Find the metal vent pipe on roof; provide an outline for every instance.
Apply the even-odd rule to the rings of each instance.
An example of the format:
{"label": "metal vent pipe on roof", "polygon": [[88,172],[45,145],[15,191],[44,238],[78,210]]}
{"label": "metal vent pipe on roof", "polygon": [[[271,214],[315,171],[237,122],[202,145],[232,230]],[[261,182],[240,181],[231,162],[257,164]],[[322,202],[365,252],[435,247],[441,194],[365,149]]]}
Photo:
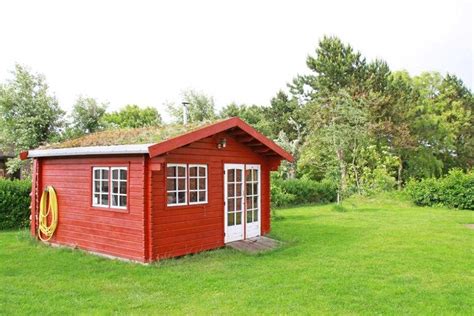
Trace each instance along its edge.
{"label": "metal vent pipe on roof", "polygon": [[188,108],[187,106],[191,103],[183,101],[182,103],[183,107],[183,125],[187,125],[188,121],[188,117],[187,119],[188,113]]}

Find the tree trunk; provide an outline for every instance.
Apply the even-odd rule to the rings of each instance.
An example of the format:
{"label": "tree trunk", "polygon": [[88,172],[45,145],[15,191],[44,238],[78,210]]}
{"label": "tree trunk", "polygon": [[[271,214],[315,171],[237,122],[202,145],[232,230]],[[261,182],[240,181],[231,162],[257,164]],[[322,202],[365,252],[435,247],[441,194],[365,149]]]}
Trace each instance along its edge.
{"label": "tree trunk", "polygon": [[339,149],[336,150],[337,158],[339,163],[340,175],[340,180],[338,194],[338,204],[343,198],[343,197],[346,187],[346,166],[344,161],[344,157],[343,150],[339,148]]}
{"label": "tree trunk", "polygon": [[402,178],[403,166],[403,162],[401,157],[399,157],[398,175],[397,176],[397,187],[399,191],[402,190]]}

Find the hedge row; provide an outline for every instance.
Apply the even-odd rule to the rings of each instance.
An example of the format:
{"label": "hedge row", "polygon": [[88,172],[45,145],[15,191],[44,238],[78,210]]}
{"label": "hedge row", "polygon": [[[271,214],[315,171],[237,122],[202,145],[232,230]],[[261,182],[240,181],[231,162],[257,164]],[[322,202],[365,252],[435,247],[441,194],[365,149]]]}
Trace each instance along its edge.
{"label": "hedge row", "polygon": [[442,178],[438,179],[431,178],[418,181],[413,181],[409,182],[405,189],[416,205],[429,206],[442,205],[447,207],[471,210],[474,210],[474,170],[466,173],[460,170],[456,169],[451,171],[450,171],[448,175]]}
{"label": "hedge row", "polygon": [[294,179],[288,180],[276,179],[272,179],[271,186],[271,198],[272,206],[277,207],[305,204],[318,204],[334,202],[336,200],[337,188],[335,184],[329,181],[320,181],[322,182],[306,179]]}
{"label": "hedge row", "polygon": [[30,211],[29,209],[30,203],[31,181],[27,180],[14,180],[0,179],[0,229],[10,229],[27,227],[29,224],[29,219]]}

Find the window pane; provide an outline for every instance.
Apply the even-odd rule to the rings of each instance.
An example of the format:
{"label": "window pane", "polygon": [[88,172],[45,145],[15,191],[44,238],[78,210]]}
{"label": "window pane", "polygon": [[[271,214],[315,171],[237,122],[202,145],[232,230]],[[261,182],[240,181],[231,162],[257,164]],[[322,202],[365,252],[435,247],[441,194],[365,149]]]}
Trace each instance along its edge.
{"label": "window pane", "polygon": [[230,169],[227,171],[228,173],[227,179],[228,177],[228,182],[234,182],[235,180],[235,173],[234,175],[235,170],[234,169]]}
{"label": "window pane", "polygon": [[258,221],[258,210],[255,210],[254,213],[254,221]]}
{"label": "window pane", "polygon": [[127,193],[127,182],[123,181],[121,181],[120,184],[120,193],[125,194]]}
{"label": "window pane", "polygon": [[176,176],[176,167],[167,167],[167,175],[168,177],[172,177]]}
{"label": "window pane", "polygon": [[197,202],[198,200],[198,192],[194,191],[192,192],[190,192],[190,202]]}
{"label": "window pane", "polygon": [[206,176],[206,168],[204,167],[200,167],[199,170],[199,176],[204,177]]}
{"label": "window pane", "polygon": [[102,179],[108,179],[109,177],[109,171],[108,169],[105,169],[101,170],[102,175]]}
{"label": "window pane", "polygon": [[180,167],[182,166],[178,167],[178,176],[180,177],[184,177],[186,174],[186,168],[184,167]]}
{"label": "window pane", "polygon": [[106,195],[102,194],[101,197],[101,203],[99,204],[104,205],[108,205],[108,195]]}
{"label": "window pane", "polygon": [[253,193],[254,195],[258,194],[258,183],[254,183],[253,186]]}
{"label": "window pane", "polygon": [[112,201],[112,206],[119,206],[118,201],[118,195],[112,195],[112,199],[111,203]]}
{"label": "window pane", "polygon": [[233,199],[228,199],[227,204],[228,202],[228,212],[233,212],[235,209],[235,200]]}
{"label": "window pane", "polygon": [[247,213],[247,223],[251,223],[252,221],[252,213],[253,212],[249,211]]}
{"label": "window pane", "polygon": [[119,175],[119,170],[117,169],[113,169],[112,172],[112,178],[113,180],[117,180]]}
{"label": "window pane", "polygon": [[258,196],[254,196],[253,199],[253,208],[257,208],[258,206]]}
{"label": "window pane", "polygon": [[197,176],[197,167],[190,167],[189,170],[190,174],[189,175],[190,177],[194,177]]}
{"label": "window pane", "polygon": [[206,189],[206,179],[204,178],[200,178],[199,181],[199,189]]}
{"label": "window pane", "polygon": [[176,192],[168,192],[167,195],[167,204],[176,204]]}
{"label": "window pane", "polygon": [[100,192],[100,181],[94,181],[94,192]]}
{"label": "window pane", "polygon": [[242,186],[239,184],[237,184],[236,187],[236,196],[242,196]]}
{"label": "window pane", "polygon": [[190,182],[190,190],[197,190],[197,179],[194,178],[193,180],[191,177]]}
{"label": "window pane", "polygon": [[253,172],[253,179],[251,180],[255,181],[258,181],[258,170],[254,169],[256,170],[252,170]]}
{"label": "window pane", "polygon": [[178,203],[185,203],[186,199],[186,192],[178,192]]}
{"label": "window pane", "polygon": [[240,211],[241,209],[242,211],[242,198],[237,198],[236,201],[236,210]]}
{"label": "window pane", "polygon": [[119,186],[119,185],[118,181],[112,181],[112,192],[115,193],[120,193],[118,192]]}
{"label": "window pane", "polygon": [[242,220],[242,213],[240,212],[235,213],[236,215],[236,225],[240,225]]}
{"label": "window pane", "polygon": [[184,178],[182,179],[178,179],[178,189],[181,190],[185,190],[186,188],[186,179]]}
{"label": "window pane", "polygon": [[202,202],[206,201],[206,192],[204,191],[199,191],[199,201]]}
{"label": "window pane", "polygon": [[251,181],[251,170],[247,169],[245,172],[246,177],[246,181]]}
{"label": "window pane", "polygon": [[120,170],[120,179],[125,180],[127,180],[127,170]]}
{"label": "window pane", "polygon": [[228,216],[228,226],[233,226],[234,224],[234,219],[235,213],[229,213]]}
{"label": "window pane", "polygon": [[252,198],[250,197],[248,197],[246,198],[246,202],[247,206],[246,204],[247,209],[251,209],[253,208],[252,203]]}
{"label": "window pane", "polygon": [[228,190],[227,194],[229,197],[233,197],[235,195],[234,188],[234,184],[228,184]]}
{"label": "window pane", "polygon": [[122,207],[126,207],[127,203],[127,196],[123,195],[121,195],[120,198],[120,206]]}
{"label": "window pane", "polygon": [[100,194],[94,194],[94,204],[99,204],[100,202]]}
{"label": "window pane", "polygon": [[248,195],[252,195],[252,185],[251,183],[247,183],[246,186],[246,194]]}
{"label": "window pane", "polygon": [[167,191],[177,190],[176,189],[176,180],[174,179],[167,179]]}
{"label": "window pane", "polygon": [[241,182],[242,180],[242,170],[238,169],[236,169],[236,180],[237,182]]}
{"label": "window pane", "polygon": [[99,179],[100,177],[100,170],[96,170],[98,169],[94,170],[94,177],[95,179]]}
{"label": "window pane", "polygon": [[108,193],[109,191],[109,183],[106,179],[106,181],[102,181],[102,193]]}

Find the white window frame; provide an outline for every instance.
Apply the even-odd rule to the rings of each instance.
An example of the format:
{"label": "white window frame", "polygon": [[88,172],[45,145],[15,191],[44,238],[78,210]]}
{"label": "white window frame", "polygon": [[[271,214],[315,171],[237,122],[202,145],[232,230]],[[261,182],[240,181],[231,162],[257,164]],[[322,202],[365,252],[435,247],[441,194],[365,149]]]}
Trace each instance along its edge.
{"label": "white window frame", "polygon": [[[196,179],[197,187],[196,189],[191,190],[190,185],[189,188],[189,205],[205,204],[208,203],[208,169],[207,164],[189,164],[188,167],[188,178],[190,182],[191,178]],[[190,172],[190,168],[192,168],[193,167],[197,167],[197,172],[196,177],[191,177]],[[205,189],[203,190],[199,188],[199,179],[201,179],[204,178],[205,180]],[[191,192],[196,192],[197,194],[198,201],[194,202],[191,202]],[[205,195],[205,200],[203,201],[199,201],[199,193],[204,191]],[[205,173],[204,177],[199,176],[199,168],[203,168],[205,169]]]}
{"label": "white window frame", "polygon": [[[128,201],[129,203],[128,195],[128,168],[126,167],[111,167],[109,172],[110,174],[109,193],[110,191],[109,200],[110,208],[123,209],[127,209]],[[113,199],[114,195],[118,197],[118,202],[120,205],[120,199],[121,195],[126,197],[126,202],[125,206],[118,205],[116,206],[113,205]],[[126,193],[124,194],[120,192],[120,184],[121,182],[125,182],[126,186]],[[114,181],[118,182],[118,193],[114,193],[113,190],[113,183]],[[120,170],[124,170],[127,172],[126,176],[127,175],[125,179],[121,179],[120,174],[121,174]],[[113,172],[114,170],[118,170],[118,179],[113,180]]]}
{"label": "white window frame", "polygon": [[[92,172],[92,206],[96,207],[105,208],[109,208],[110,202],[110,168],[108,167],[93,167]],[[95,195],[99,193],[99,201],[101,201],[104,194],[102,191],[102,183],[104,179],[102,179],[102,170],[106,170],[109,172],[109,176],[107,180],[109,184],[109,189],[107,193],[108,197],[108,203],[107,205],[103,204],[98,203],[100,204],[95,203]],[[95,189],[95,183],[96,181],[100,181],[100,185],[99,187],[100,191],[98,193]],[[95,175],[95,171],[96,171],[99,170],[100,178],[96,179]]]}
{"label": "white window frame", "polygon": [[[128,167],[118,166],[114,167],[104,166],[92,167],[92,206],[94,207],[106,209],[111,209],[128,210],[129,200],[129,188],[128,184],[129,178],[129,172]],[[127,189],[126,198],[127,196],[127,201],[125,206],[112,206],[112,196],[116,195],[120,196],[125,194],[114,194],[112,191],[112,170],[119,170],[119,182],[125,182]],[[103,182],[102,176],[99,180],[95,178],[95,170],[107,170],[109,175],[107,180],[108,182],[108,193],[107,191],[108,199],[108,205],[101,204],[97,204],[94,200],[95,194],[103,194],[105,193],[95,191],[95,180],[101,181],[100,185],[100,189],[102,189],[102,180]],[[127,172],[127,176],[125,180],[120,179],[120,170],[124,170]]]}
{"label": "white window frame", "polygon": [[[167,206],[170,207],[188,205],[188,171],[187,164],[177,163],[170,163],[166,165],[166,180],[165,185]],[[173,178],[173,176],[168,176],[168,168],[171,167],[184,167],[185,171],[185,176],[183,177],[179,177],[178,169],[176,169],[176,174]],[[167,183],[168,178],[169,179],[175,179],[176,183],[176,186],[174,190],[168,190]],[[173,204],[168,203],[168,193],[173,191],[176,195],[176,203],[171,203]],[[178,180],[184,178],[185,180],[185,189],[183,190],[179,190],[178,187],[179,187]],[[185,192],[185,201],[181,203],[179,203],[178,194],[180,192]]]}

